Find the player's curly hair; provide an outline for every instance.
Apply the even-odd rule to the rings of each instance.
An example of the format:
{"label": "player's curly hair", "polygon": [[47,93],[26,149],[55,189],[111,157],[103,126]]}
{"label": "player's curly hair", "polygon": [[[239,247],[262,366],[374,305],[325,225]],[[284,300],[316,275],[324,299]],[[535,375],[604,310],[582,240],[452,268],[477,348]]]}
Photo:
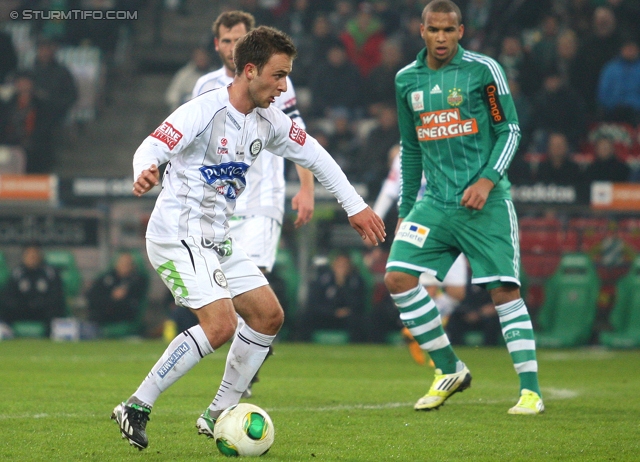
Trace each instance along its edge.
{"label": "player's curly hair", "polygon": [[462,14],[460,9],[453,1],[447,0],[433,0],[427,4],[423,10],[422,15],[422,19],[423,25],[426,21],[426,16],[428,12],[437,13],[456,13],[458,20],[458,25],[462,24]]}
{"label": "player's curly hair", "polygon": [[230,29],[239,24],[244,24],[247,31],[252,31],[255,27],[255,19],[253,15],[247,12],[238,10],[222,12],[216,19],[212,25],[212,30],[214,37],[219,38],[220,27],[223,26],[228,29]]}
{"label": "player's curly hair", "polygon": [[236,75],[241,75],[246,65],[250,63],[256,66],[258,73],[262,72],[262,69],[273,55],[278,54],[284,54],[294,59],[297,54],[296,48],[291,38],[285,33],[274,28],[264,26],[260,26],[239,39],[234,50],[234,61],[236,68]]}

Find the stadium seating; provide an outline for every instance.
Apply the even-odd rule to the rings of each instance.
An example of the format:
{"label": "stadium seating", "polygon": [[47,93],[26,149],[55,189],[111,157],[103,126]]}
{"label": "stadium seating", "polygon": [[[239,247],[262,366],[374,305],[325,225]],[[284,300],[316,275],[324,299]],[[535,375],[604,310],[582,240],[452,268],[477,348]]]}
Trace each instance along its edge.
{"label": "stadium seating", "polygon": [[626,276],[619,280],[616,286],[616,293],[615,304],[609,319],[610,323],[613,328],[612,332],[601,332],[599,339],[601,345],[616,348],[635,348],[640,346],[640,256],[633,263],[631,268]]}
{"label": "stadium seating", "polygon": [[563,256],[555,273],[545,284],[545,300],[537,319],[539,328],[536,340],[539,346],[556,348],[561,347],[572,347],[586,344],[591,337],[597,308],[597,300],[600,289],[600,282],[594,264],[585,253],[568,253]]}

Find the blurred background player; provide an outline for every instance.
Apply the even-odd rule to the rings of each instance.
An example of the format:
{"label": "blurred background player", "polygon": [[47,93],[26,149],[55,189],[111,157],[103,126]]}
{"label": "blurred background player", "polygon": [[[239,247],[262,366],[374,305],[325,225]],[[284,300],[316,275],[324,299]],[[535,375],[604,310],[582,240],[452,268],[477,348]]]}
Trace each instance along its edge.
{"label": "blurred background player", "polygon": [[[274,265],[284,217],[285,191],[284,158],[273,155],[267,151],[262,151],[247,174],[245,190],[236,202],[235,212],[230,222],[231,232],[235,243],[240,245],[268,278]],[[249,13],[242,11],[228,11],[219,15],[212,25],[215,49],[218,53],[223,64],[221,68],[198,79],[192,93],[194,98],[207,91],[229,85],[233,80],[236,69],[233,58],[233,52],[236,42],[255,27],[255,18]],[[300,190],[292,199],[292,209],[299,211],[294,226],[299,227],[309,222],[313,216],[314,204],[314,175],[309,171],[297,165],[296,169],[300,180]],[[296,105],[296,96],[291,80],[287,77],[287,90],[275,99],[274,106],[280,109],[304,130],[305,126]],[[245,398],[251,396],[252,390],[250,386],[245,393]],[[257,374],[252,383],[259,381]]]}

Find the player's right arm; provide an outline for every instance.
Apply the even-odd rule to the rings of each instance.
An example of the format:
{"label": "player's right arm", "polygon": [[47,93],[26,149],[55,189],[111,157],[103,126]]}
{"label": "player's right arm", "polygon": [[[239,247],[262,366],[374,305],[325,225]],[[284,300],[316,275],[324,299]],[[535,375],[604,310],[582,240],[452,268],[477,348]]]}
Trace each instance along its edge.
{"label": "player's right arm", "polygon": [[406,217],[414,204],[421,184],[422,174],[422,157],[412,108],[410,104],[411,95],[404,80],[403,75],[399,73],[396,77],[396,97],[398,116],[398,123],[401,137],[400,172],[400,180],[399,217],[402,218]]}

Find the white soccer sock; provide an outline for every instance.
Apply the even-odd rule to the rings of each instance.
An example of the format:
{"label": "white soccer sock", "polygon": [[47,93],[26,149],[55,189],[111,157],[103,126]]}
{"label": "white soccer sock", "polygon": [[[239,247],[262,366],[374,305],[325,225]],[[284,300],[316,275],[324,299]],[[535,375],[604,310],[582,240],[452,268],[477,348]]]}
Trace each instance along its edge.
{"label": "white soccer sock", "polygon": [[186,330],[174,338],[161,357],[156,363],[129,401],[134,402],[139,401],[148,407],[152,407],[159,395],[197,364],[205,356],[214,352],[201,326],[197,325]]}
{"label": "white soccer sock", "polygon": [[239,402],[242,394],[247,388],[251,380],[255,375],[267,356],[270,347],[276,335],[268,335],[257,332],[245,324],[236,335],[228,353],[225,372],[217,394],[209,407],[212,415],[216,416],[223,410]]}

